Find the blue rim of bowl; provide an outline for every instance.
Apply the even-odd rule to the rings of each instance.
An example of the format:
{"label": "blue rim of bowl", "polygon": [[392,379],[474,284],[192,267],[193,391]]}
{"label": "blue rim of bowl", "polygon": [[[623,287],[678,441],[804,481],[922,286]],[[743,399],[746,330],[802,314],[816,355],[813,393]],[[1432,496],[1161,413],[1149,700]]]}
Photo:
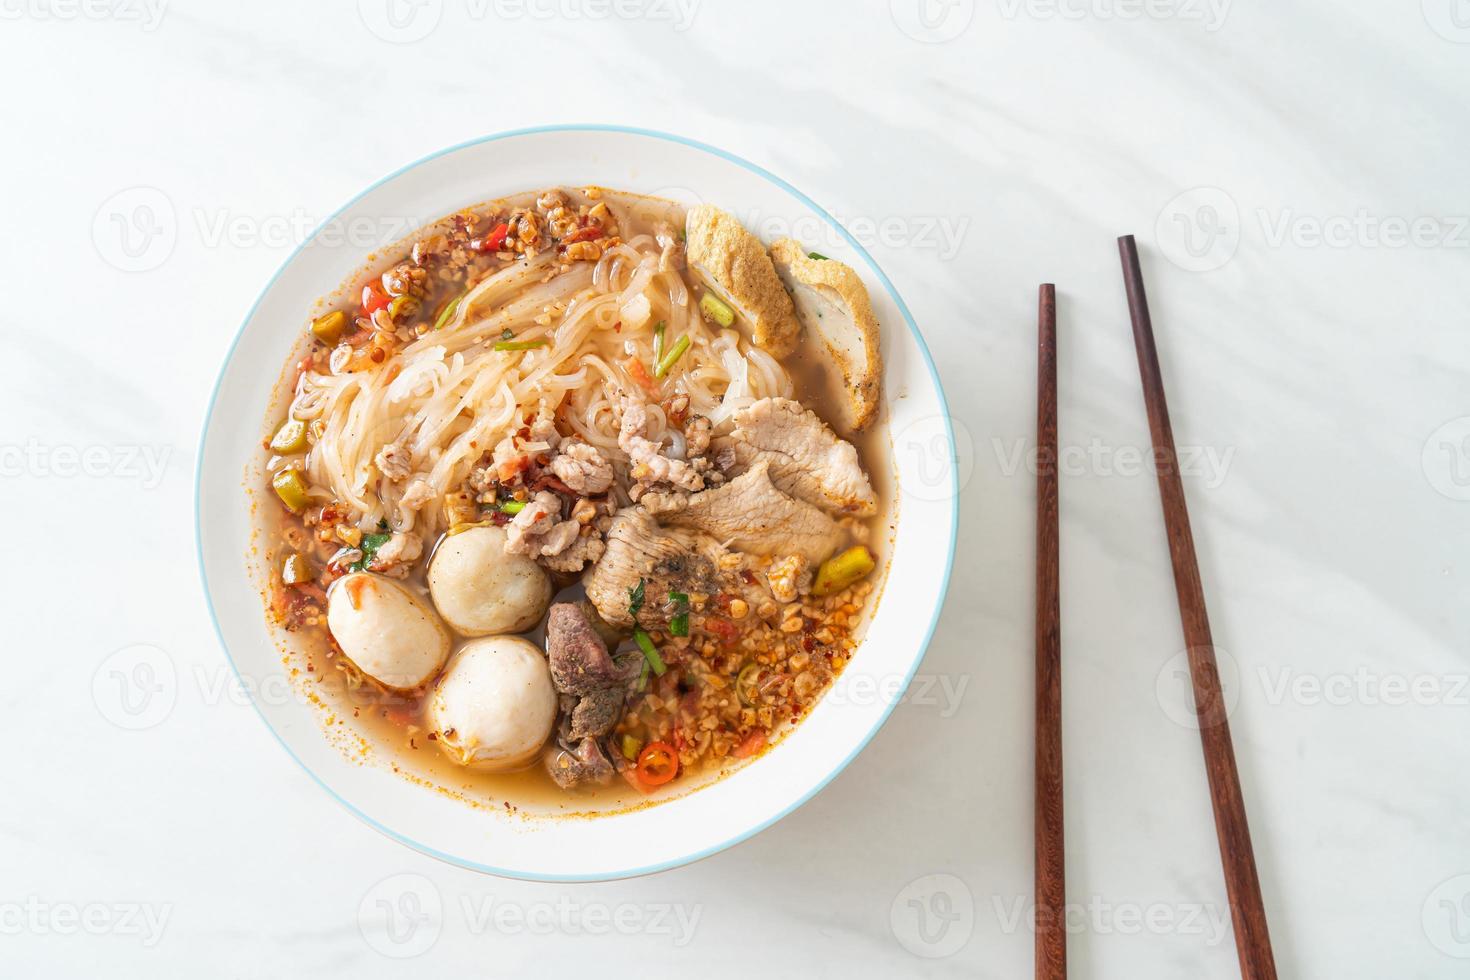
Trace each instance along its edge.
{"label": "blue rim of bowl", "polygon": [[[949,408],[935,363],[907,305],[872,256],[831,214],[791,184],[762,167],[722,149],[688,138],[651,129],[605,124],[563,124],[516,129],[476,138],[436,151],[381,177],[342,205],[297,245],[260,291],[237,330],[219,370],[207,405],[196,457],[194,496],[196,559],[209,613],[218,641],[238,681],[249,691],[221,629],[204,563],[201,500],[205,447],[222,380],[249,322],[278,279],[317,234],[358,201],[386,183],[422,165],[468,147],[524,136],[569,132],[614,133],[664,140],[705,152],[735,164],[775,184],[817,214],[859,254],[897,306],[919,350],[936,392],[949,448],[951,531],[940,589],[917,655],[899,691],[906,691],[925,656],[941,615],[951,579],[958,532],[958,455]],[[724,841],[691,854],[639,868],[588,875],[553,875],[528,873],[486,865],[424,845],[379,822],[342,797],[294,752],[251,696],[251,705],[282,748],[324,791],[362,822],[402,845],[455,866],[512,879],[554,883],[578,883],[619,880],[657,873],[695,863],[750,839],[790,815],[811,800],[852,763],[883,727],[901,698],[892,699],[868,733],[838,765],[783,811]]]}

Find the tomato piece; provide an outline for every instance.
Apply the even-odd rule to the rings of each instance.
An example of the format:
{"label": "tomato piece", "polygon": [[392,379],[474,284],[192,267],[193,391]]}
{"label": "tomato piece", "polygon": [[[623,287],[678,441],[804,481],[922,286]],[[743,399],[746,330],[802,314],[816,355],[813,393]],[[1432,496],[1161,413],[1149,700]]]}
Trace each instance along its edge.
{"label": "tomato piece", "polygon": [[630,356],[621,364],[635,382],[649,394],[651,398],[657,400],[660,394],[659,385],[648,373],[641,361],[635,356]]}
{"label": "tomato piece", "polygon": [[737,758],[742,759],[748,758],[758,753],[766,746],[766,733],[757,731],[748,736],[734,749],[732,754]]}
{"label": "tomato piece", "polygon": [[562,240],[563,244],[567,244],[598,239],[602,237],[604,233],[603,228],[599,225],[589,225],[578,230]]}
{"label": "tomato piece", "polygon": [[677,774],[679,766],[679,760],[673,747],[663,742],[654,741],[645,746],[639,754],[636,766],[636,771],[639,781],[645,786],[651,787],[664,784],[672,780]]}
{"label": "tomato piece", "polygon": [[493,229],[489,235],[471,243],[476,250],[483,253],[497,251],[501,249],[508,237],[509,227],[507,223],[500,223]]}
{"label": "tomato piece", "polygon": [[710,615],[703,618],[702,627],[706,632],[718,637],[722,643],[728,645],[737,641],[741,635],[741,629],[732,620],[720,616]]}
{"label": "tomato piece", "polygon": [[386,292],[376,280],[365,285],[362,292],[361,303],[364,314],[370,317],[376,312],[386,308],[391,301]]}

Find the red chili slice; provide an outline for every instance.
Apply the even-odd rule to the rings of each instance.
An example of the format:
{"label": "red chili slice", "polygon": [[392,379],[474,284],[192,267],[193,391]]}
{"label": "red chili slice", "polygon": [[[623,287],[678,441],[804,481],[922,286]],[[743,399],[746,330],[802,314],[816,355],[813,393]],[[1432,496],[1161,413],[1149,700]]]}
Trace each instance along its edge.
{"label": "red chili slice", "polygon": [[654,741],[646,745],[639,754],[636,766],[637,776],[644,785],[651,787],[661,785],[670,781],[677,775],[679,763],[675,749],[666,743]]}
{"label": "red chili slice", "polygon": [[364,286],[361,299],[361,303],[364,314],[370,317],[379,310],[385,309],[390,304],[390,298],[378,282],[374,281]]}

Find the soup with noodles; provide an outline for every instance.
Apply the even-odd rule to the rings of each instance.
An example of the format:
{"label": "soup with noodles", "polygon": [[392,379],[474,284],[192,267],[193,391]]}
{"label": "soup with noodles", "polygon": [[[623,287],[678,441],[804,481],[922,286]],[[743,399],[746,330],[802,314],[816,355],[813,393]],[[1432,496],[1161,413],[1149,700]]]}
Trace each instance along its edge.
{"label": "soup with noodles", "polygon": [[309,661],[301,675],[363,743],[392,746],[394,768],[476,802],[562,812],[654,802],[758,757],[810,710],[856,652],[862,624],[878,594],[893,491],[880,430],[881,361],[876,320],[856,272],[787,238],[766,245],[726,212],[589,187],[529,193],[464,210],[435,224],[338,292],[336,304],[312,320],[286,371],[281,415],[267,421],[269,612]]}

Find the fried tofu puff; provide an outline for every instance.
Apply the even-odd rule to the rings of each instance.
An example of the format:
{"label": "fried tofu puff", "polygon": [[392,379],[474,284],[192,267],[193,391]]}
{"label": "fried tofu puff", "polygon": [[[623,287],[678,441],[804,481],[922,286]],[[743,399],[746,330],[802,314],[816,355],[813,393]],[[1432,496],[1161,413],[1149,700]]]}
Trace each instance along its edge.
{"label": "fried tofu puff", "polygon": [[794,351],[800,338],[801,327],[790,296],[786,291],[761,241],[729,213],[709,205],[700,205],[689,211],[686,222],[686,254],[688,264],[713,292],[733,308],[748,325],[753,344],[781,359]]}
{"label": "fried tofu puff", "polygon": [[878,414],[881,397],[882,366],[879,339],[879,325],[873,313],[867,289],[852,267],[833,259],[811,257],[801,243],[786,237],[772,244],[770,254],[776,271],[794,301],[797,315],[810,336],[820,338],[842,373],[846,398],[846,428],[856,433],[870,426]]}

